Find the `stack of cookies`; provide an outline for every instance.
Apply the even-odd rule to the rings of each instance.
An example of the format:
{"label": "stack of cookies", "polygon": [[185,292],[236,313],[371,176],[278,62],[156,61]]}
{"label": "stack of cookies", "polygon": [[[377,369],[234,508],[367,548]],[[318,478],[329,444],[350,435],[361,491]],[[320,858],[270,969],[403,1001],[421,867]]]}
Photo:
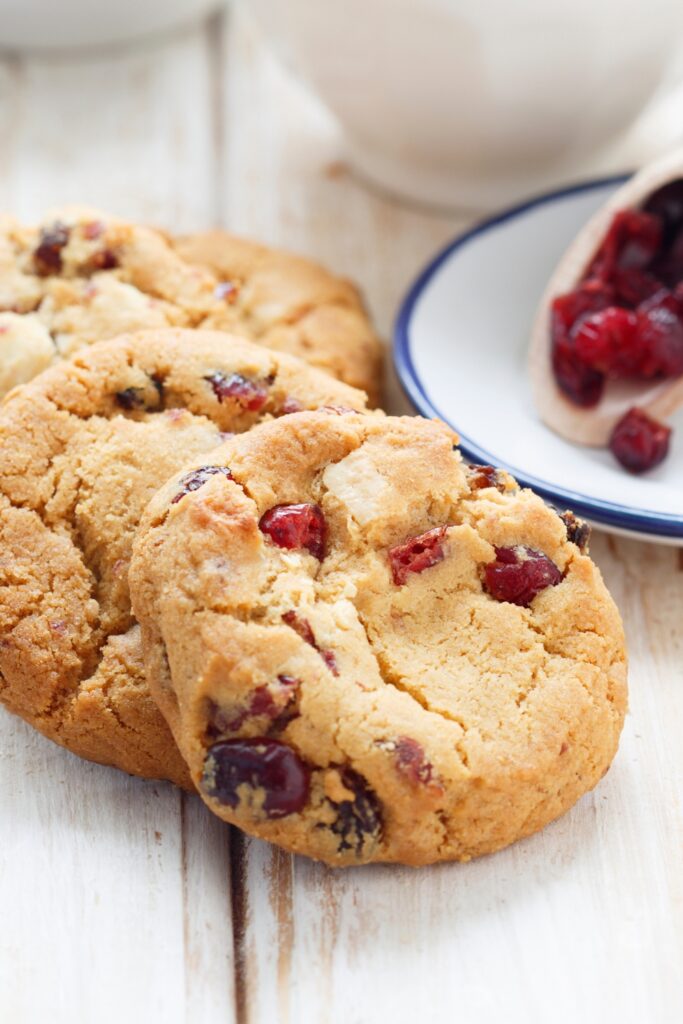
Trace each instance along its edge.
{"label": "stack of cookies", "polygon": [[337,866],[387,860],[413,864],[477,856],[531,833],[566,810],[604,775],[616,751],[627,701],[624,639],[618,612],[586,550],[587,529],[569,513],[560,515],[502,471],[465,464],[452,433],[441,423],[371,411],[379,395],[380,346],[354,288],[307,261],[217,233],[180,240],[87,211],[66,210],[32,230],[5,219],[0,229],[0,386],[8,394],[0,408],[0,700],[43,733],[83,757],[197,790],[214,813],[246,831]]}

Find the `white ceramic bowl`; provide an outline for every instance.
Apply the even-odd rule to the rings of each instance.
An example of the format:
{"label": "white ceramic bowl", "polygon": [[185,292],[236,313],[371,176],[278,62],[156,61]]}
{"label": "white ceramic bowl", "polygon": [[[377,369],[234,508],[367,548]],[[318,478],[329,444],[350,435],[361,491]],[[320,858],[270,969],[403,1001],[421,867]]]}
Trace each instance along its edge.
{"label": "white ceramic bowl", "polygon": [[679,545],[683,545],[683,408],[676,412],[671,452],[661,466],[642,476],[632,476],[619,466],[609,451],[575,445],[554,433],[542,422],[534,407],[528,372],[527,352],[532,319],[545,285],[561,254],[581,227],[617,186],[615,180],[584,185],[545,196],[499,215],[457,239],[433,260],[418,278],[403,304],[395,331],[395,362],[403,385],[420,413],[445,419],[460,434],[463,452],[475,461],[503,466],[559,507],[571,509],[606,530]]}
{"label": "white ceramic bowl", "polygon": [[189,24],[218,7],[224,0],[0,0],[0,50],[51,49],[107,45],[126,41]]}
{"label": "white ceramic bowl", "polygon": [[314,0],[249,0],[248,4],[283,59],[311,85],[344,126],[351,159],[362,173],[392,190],[431,202],[488,208],[529,194],[551,180],[566,179],[586,156],[608,147],[634,122],[656,90],[683,29],[683,5],[677,0],[414,0],[344,0],[343,4]]}

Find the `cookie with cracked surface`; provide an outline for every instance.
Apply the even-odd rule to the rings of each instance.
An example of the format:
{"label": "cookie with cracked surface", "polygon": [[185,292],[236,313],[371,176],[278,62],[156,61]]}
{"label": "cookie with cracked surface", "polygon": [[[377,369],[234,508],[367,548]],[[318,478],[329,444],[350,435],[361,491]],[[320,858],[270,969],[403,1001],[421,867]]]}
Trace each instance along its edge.
{"label": "cookie with cracked surface", "polygon": [[226,289],[226,303],[217,310],[219,326],[245,334],[278,351],[286,351],[310,362],[334,376],[366,391],[374,403],[379,398],[382,349],[356,286],[309,259],[286,251],[270,248],[216,229],[175,241],[176,250],[189,262],[210,268]]}
{"label": "cookie with cracked surface", "polygon": [[49,214],[39,226],[25,227],[9,217],[0,217],[0,395],[83,346],[130,331],[174,326],[227,330],[274,349],[295,355],[378,398],[381,346],[353,287],[308,262],[216,233],[175,245],[163,233],[84,208],[66,207]]}
{"label": "cookie with cracked surface", "polygon": [[166,329],[135,334],[96,344],[11,392],[0,409],[0,701],[52,739],[87,758],[117,766],[137,775],[165,778],[190,786],[186,768],[146,687],[137,626],[131,612],[127,578],[133,534],[144,507],[159,485],[190,459],[216,447],[228,432],[243,432],[259,422],[299,409],[331,404],[363,409],[365,396],[296,359],[219,332]]}
{"label": "cookie with cracked surface", "polygon": [[254,834],[336,866],[386,860],[415,864],[483,855],[535,831],[565,811],[604,775],[616,751],[626,705],[624,636],[619,615],[595,565],[568,537],[569,523],[505,473],[464,464],[445,426],[425,419],[300,413],[233,439],[210,455],[212,471],[189,465],[153,497],[136,536],[130,578],[133,606],[140,622],[150,688],[170,725],[202,797],[216,814]]}

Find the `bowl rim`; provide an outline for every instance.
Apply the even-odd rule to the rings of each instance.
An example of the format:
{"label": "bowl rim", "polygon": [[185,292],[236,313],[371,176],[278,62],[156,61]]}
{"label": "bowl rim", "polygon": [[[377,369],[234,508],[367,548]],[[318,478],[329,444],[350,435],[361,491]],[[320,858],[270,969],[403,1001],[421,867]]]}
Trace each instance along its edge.
{"label": "bowl rim", "polygon": [[[413,315],[425,289],[444,263],[471,241],[506,222],[519,217],[532,210],[584,192],[623,184],[632,175],[623,173],[593,179],[539,194],[478,222],[472,227],[456,236],[436,253],[418,274],[401,303],[395,321],[393,335],[393,361],[401,385],[408,398],[423,416],[441,419],[459,434],[461,452],[475,463],[496,464],[496,457],[460,431],[455,423],[438,408],[430,398],[426,387],[416,369],[411,350],[411,323]],[[509,464],[504,464],[521,485],[531,488],[552,504],[565,504],[574,511],[598,524],[602,524],[624,530],[664,537],[683,537],[683,515],[655,512],[594,498],[573,490],[556,486],[548,481],[525,472]]]}

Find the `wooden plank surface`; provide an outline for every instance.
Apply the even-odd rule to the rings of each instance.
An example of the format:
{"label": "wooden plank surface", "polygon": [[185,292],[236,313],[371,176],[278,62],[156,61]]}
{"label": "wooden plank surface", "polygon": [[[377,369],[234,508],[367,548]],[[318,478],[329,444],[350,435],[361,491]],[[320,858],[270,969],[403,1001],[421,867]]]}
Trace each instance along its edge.
{"label": "wooden plank surface", "polygon": [[[335,872],[234,834],[211,817],[197,799],[79,761],[0,711],[0,1021],[118,1021],[376,1024],[525,1022],[677,1022],[683,1019],[683,753],[683,561],[674,550],[598,535],[592,549],[625,616],[632,660],[631,711],[616,765],[596,791],[545,832],[481,862],[419,870],[382,867]],[[422,263],[465,222],[408,208],[370,191],[341,165],[339,133],[322,108],[275,64],[244,17],[233,14],[157,42],[89,56],[0,59],[0,205],[28,218],[63,200],[85,202],[181,231],[221,222],[234,230],[309,253],[361,281],[380,329],[388,337],[397,301]],[[392,409],[406,408],[394,382],[390,389]]]}
{"label": "wooden plank surface", "polygon": [[[36,1021],[65,1022],[231,1022],[234,1018],[234,979],[228,830],[195,799],[181,794],[169,785],[145,782],[75,759],[0,709],[0,917],[0,1020],[20,1024]],[[157,43],[88,56],[23,57],[0,61],[0,206],[30,220],[49,207],[65,202],[81,202],[180,231],[209,225],[215,218],[215,140],[212,113],[212,26],[204,25]]]}

